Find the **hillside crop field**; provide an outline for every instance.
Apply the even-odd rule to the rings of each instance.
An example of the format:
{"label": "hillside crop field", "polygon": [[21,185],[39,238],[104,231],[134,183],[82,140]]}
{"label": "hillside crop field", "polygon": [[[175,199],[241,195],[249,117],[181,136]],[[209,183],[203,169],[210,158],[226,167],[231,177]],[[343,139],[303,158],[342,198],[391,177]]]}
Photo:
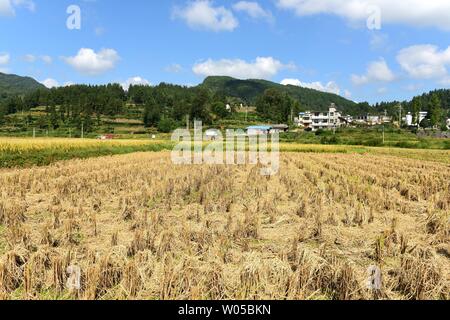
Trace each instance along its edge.
{"label": "hillside crop field", "polygon": [[[153,152],[57,162],[48,166],[0,170],[0,299],[343,299],[450,299],[450,166],[448,162],[410,159],[403,155],[363,153],[282,153],[280,174],[270,177],[261,177],[257,166],[179,166],[172,164],[169,152]],[[369,268],[379,268],[382,274],[380,291],[368,289]],[[81,270],[80,290],[68,290],[66,284],[72,270]]]}

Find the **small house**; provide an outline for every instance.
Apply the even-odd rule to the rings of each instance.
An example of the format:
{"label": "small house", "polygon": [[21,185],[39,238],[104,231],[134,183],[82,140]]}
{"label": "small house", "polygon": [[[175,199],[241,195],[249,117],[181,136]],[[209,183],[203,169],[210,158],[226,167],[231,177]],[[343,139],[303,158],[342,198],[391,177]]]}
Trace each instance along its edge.
{"label": "small house", "polygon": [[107,135],[102,135],[97,138],[100,140],[112,140],[116,137],[112,134],[105,134]]}
{"label": "small house", "polygon": [[247,135],[249,136],[268,135],[271,131],[274,128],[271,126],[251,126],[247,128]]}
{"label": "small house", "polygon": [[273,133],[278,132],[276,133],[288,132],[289,130],[289,126],[285,124],[281,124],[277,125],[274,125],[272,126],[272,130],[269,132]]}

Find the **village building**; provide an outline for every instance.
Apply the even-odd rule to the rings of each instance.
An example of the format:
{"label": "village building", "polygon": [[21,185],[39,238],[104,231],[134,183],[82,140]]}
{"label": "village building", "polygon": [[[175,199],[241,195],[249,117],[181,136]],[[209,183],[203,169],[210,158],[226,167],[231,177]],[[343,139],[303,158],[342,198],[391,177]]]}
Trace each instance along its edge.
{"label": "village building", "polygon": [[285,124],[280,124],[276,125],[272,125],[271,133],[279,133],[288,132],[289,130],[289,126]]}
{"label": "village building", "polygon": [[271,131],[274,128],[271,126],[266,126],[260,125],[262,126],[251,126],[247,128],[247,135],[249,136],[268,135]]}
{"label": "village building", "polygon": [[339,128],[343,123],[342,119],[342,115],[336,108],[335,104],[332,104],[327,112],[305,112],[299,113],[299,116],[296,120],[298,126],[310,131],[325,130],[331,130]]}
{"label": "village building", "polygon": [[355,119],[354,123],[357,124],[362,125],[373,126],[385,124],[392,123],[393,118],[389,116],[385,115],[378,115],[364,114],[366,115],[361,115],[355,118]]}
{"label": "village building", "polygon": [[416,122],[415,123],[413,114],[410,112],[402,119],[404,123],[408,126],[419,126],[422,121],[427,118],[428,114],[428,112],[419,112],[418,116],[418,122]]}

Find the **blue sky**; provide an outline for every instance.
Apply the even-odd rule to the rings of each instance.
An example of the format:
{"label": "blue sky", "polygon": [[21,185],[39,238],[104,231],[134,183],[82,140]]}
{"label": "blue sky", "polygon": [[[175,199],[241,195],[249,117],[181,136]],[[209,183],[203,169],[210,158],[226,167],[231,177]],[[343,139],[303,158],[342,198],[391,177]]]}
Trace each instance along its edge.
{"label": "blue sky", "polygon": [[[408,98],[433,89],[450,87],[450,75],[447,70],[450,65],[450,0],[402,0],[393,2],[386,0],[284,0],[236,1],[180,0],[159,1],[137,0],[122,1],[116,0],[0,0],[0,71],[33,77],[49,86],[77,83],[98,83],[117,82],[123,84],[168,82],[187,85],[199,84],[207,75],[226,75],[242,78],[262,78],[281,83],[299,85],[337,93],[357,101],[374,102]],[[81,28],[70,30],[67,26],[67,8],[72,5],[80,7]]]}

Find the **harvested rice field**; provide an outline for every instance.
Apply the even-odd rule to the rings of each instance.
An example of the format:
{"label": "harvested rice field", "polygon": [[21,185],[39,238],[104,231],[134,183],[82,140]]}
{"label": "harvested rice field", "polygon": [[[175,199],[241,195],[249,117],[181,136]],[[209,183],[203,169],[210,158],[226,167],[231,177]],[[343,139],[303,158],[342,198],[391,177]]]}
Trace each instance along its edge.
{"label": "harvested rice field", "polygon": [[[169,152],[154,152],[57,162],[48,166],[21,169],[1,169],[0,177],[0,299],[281,299],[297,300],[312,299],[450,299],[450,164],[374,154],[285,153],[281,155],[279,175],[262,177],[257,166],[177,166],[172,164]],[[80,274],[79,288],[68,287],[75,270]],[[379,271],[378,287],[368,286],[375,270]]]}

